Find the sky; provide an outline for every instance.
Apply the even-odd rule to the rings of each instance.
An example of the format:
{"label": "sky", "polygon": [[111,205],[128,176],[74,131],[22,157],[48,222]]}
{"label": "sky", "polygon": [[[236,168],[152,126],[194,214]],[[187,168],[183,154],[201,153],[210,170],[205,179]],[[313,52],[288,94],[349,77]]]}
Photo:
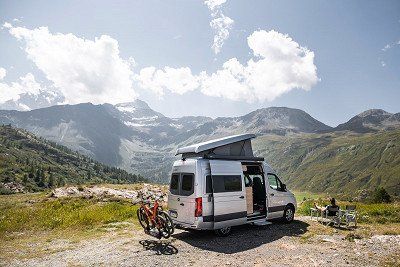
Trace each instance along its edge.
{"label": "sky", "polygon": [[90,101],[95,104],[130,102],[137,98],[146,101],[153,109],[171,117],[198,115],[214,117],[240,116],[259,108],[274,106],[285,106],[304,110],[317,119],[333,127],[368,109],[381,108],[393,113],[400,112],[400,1],[247,1],[221,0],[71,1],[0,1],[0,104],[10,101],[20,101],[21,110],[33,108],[22,103],[23,95],[35,97],[44,96],[49,101],[59,104],[73,104]]}

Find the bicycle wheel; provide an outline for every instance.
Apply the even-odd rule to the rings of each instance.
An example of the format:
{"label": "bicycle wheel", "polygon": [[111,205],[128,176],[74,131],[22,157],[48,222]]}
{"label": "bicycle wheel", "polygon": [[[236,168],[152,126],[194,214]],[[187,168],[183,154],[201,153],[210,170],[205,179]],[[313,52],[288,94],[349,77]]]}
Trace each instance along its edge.
{"label": "bicycle wheel", "polygon": [[148,230],[149,228],[149,224],[147,216],[143,208],[141,206],[137,211],[137,217],[140,224],[145,230]]}
{"label": "bicycle wheel", "polygon": [[165,220],[167,224],[170,234],[171,236],[174,232],[174,224],[172,220],[172,219],[167,212],[163,211],[159,211],[159,215],[163,217]]}
{"label": "bicycle wheel", "polygon": [[157,214],[156,220],[157,224],[157,228],[160,233],[162,237],[167,238],[169,238],[171,235],[168,225],[168,224],[164,218],[162,216],[158,215]]}

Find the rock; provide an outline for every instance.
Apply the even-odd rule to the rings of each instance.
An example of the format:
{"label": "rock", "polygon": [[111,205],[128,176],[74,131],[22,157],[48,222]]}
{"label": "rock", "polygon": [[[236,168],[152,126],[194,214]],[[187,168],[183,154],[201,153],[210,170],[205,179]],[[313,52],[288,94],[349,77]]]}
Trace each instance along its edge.
{"label": "rock", "polygon": [[143,201],[152,203],[156,200],[162,203],[167,202],[167,193],[162,190],[161,186],[148,184],[143,184],[142,188],[138,190],[116,189],[111,188],[94,186],[92,187],[77,187],[73,186],[54,189],[51,194],[51,197],[57,198],[64,197],[78,197],[91,198],[96,197],[105,199],[109,197],[114,197],[124,199],[130,199],[135,204],[139,203]]}
{"label": "rock", "polygon": [[9,190],[14,193],[23,193],[25,188],[22,184],[15,182],[9,182],[5,183],[0,183],[0,187],[2,187]]}

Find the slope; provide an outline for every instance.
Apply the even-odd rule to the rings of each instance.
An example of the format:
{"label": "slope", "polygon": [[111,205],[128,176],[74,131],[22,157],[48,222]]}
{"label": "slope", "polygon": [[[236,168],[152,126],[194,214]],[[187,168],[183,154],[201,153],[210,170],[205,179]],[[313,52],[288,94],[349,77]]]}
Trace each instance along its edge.
{"label": "slope", "polygon": [[0,126],[0,183],[11,183],[22,184],[30,191],[40,190],[42,188],[60,185],[67,183],[99,183],[103,182],[116,183],[133,183],[138,181],[145,180],[139,175],[131,174],[115,167],[110,167],[100,163],[86,156],[84,156],[65,147],[35,136],[27,131],[9,126]]}

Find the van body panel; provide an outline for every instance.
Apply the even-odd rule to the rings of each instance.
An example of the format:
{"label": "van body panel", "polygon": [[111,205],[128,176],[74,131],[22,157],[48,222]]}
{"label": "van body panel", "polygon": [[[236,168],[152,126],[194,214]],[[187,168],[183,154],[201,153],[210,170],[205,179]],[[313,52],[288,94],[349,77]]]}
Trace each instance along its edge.
{"label": "van body panel", "polygon": [[[168,205],[172,219],[178,223],[194,224],[195,220],[195,209],[196,187],[197,161],[192,159],[188,160],[175,162],[173,169],[172,176],[177,175],[179,176],[178,188],[179,193],[173,194],[170,189],[170,192],[168,199]],[[193,174],[192,190],[190,195],[184,194],[185,193],[182,189],[183,183],[183,179]]]}
{"label": "van body panel", "polygon": [[243,178],[241,162],[237,161],[214,160],[210,160],[210,165],[213,189],[214,220],[214,229],[218,229],[230,226],[244,224],[247,220],[247,212]]}
{"label": "van body panel", "polygon": [[[208,159],[201,157],[177,160],[173,163],[172,174],[179,174],[178,189],[182,188],[182,174],[193,174],[193,192],[189,195],[182,195],[180,190],[176,191],[170,190],[168,197],[168,206],[173,221],[178,227],[201,230],[208,230],[219,229],[225,227],[250,223],[253,219],[247,218],[246,194],[245,190],[244,177],[242,166],[242,161],[237,160]],[[243,164],[262,164],[265,184],[267,215],[267,219],[271,219],[283,216],[284,208],[288,205],[293,205],[296,209],[296,201],[294,195],[289,191],[280,191],[271,187],[267,174],[273,174],[277,176],[275,171],[267,164],[261,161],[250,161],[246,160]],[[240,191],[237,187],[235,191],[221,192],[221,186],[225,184],[220,181],[225,176],[233,176],[233,178],[240,176]],[[195,200],[198,196],[202,198],[202,216],[195,218],[195,210],[196,204]],[[209,184],[207,189],[207,179],[209,179]],[[214,184],[219,187],[215,189]]]}

